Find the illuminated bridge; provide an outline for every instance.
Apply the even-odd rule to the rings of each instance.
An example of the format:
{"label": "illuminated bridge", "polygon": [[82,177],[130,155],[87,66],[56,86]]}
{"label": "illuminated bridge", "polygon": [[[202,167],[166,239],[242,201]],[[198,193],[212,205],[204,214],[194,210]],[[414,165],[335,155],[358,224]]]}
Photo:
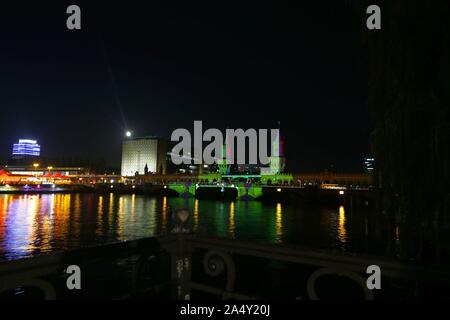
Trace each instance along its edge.
{"label": "illuminated bridge", "polygon": [[157,175],[151,174],[132,177],[110,176],[79,176],[73,179],[75,185],[84,186],[96,191],[107,192],[154,194],[201,198],[206,197],[249,200],[258,199],[275,199],[273,200],[307,198],[321,201],[325,198],[339,199],[339,200],[356,197],[370,200],[373,196],[373,192],[370,192],[372,181],[371,176],[366,174],[332,174],[328,173],[314,174],[286,174],[264,175],[223,175],[216,173],[196,175]]}

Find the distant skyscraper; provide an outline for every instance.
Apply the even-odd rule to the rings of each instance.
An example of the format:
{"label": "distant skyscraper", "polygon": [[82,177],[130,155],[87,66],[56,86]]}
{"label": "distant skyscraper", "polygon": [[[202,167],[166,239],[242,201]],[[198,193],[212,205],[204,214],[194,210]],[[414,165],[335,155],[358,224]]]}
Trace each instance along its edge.
{"label": "distant skyscraper", "polygon": [[40,146],[37,142],[36,140],[26,139],[19,139],[19,142],[14,144],[13,143],[12,154],[13,159],[18,159],[32,157],[39,157],[40,155]]}
{"label": "distant skyscraper", "polygon": [[368,157],[364,159],[364,168],[365,172],[369,173],[373,172],[374,168],[374,163],[375,161],[373,157]]}
{"label": "distant skyscraper", "polygon": [[122,152],[122,156],[121,175],[126,176],[133,176],[137,173],[144,174],[148,169],[148,173],[166,173],[166,162],[167,144],[165,140],[154,137],[142,137],[140,138],[127,139],[123,141]]}

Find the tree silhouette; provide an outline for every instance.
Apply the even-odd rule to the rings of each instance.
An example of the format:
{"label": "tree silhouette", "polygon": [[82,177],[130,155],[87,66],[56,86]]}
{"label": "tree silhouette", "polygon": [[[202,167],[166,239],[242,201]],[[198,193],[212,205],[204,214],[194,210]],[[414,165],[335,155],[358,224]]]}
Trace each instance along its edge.
{"label": "tree silhouette", "polygon": [[399,235],[399,257],[407,259],[440,259],[441,232],[449,220],[450,177],[449,170],[450,135],[449,124],[450,87],[449,42],[450,22],[448,1],[443,0],[418,2],[402,0],[390,1],[382,1],[358,2],[357,6],[365,18],[367,17],[365,10],[369,4],[379,4],[382,14],[382,30],[364,30],[364,38],[368,50],[369,104],[373,129],[371,134],[372,146],[376,162],[377,181],[380,187],[382,207],[388,221],[388,252],[393,254],[395,234]]}

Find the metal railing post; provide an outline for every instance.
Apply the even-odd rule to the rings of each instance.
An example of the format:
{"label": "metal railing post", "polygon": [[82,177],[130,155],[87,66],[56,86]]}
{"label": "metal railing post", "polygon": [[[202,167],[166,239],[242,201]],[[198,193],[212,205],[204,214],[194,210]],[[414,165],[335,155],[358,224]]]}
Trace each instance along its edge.
{"label": "metal railing post", "polygon": [[177,239],[176,243],[174,247],[170,252],[171,256],[171,278],[173,283],[172,292],[172,298],[180,300],[190,300],[190,288],[189,283],[191,279],[192,267],[192,253],[189,246],[188,242],[186,240],[185,234],[177,234]]}

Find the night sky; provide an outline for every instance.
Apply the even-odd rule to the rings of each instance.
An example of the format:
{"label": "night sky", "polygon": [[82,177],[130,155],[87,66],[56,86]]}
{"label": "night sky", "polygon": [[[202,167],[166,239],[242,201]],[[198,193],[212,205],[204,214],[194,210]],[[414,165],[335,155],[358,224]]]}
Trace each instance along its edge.
{"label": "night sky", "polygon": [[[120,166],[121,140],[126,129],[130,129],[136,135],[158,135],[168,137],[175,128],[193,129],[193,120],[203,120],[204,127],[227,128],[274,128],[280,120],[289,171],[318,171],[333,165],[340,171],[362,171],[363,158],[369,151],[369,124],[367,106],[367,82],[365,53],[361,40],[361,22],[350,1],[331,1],[320,4],[300,4],[294,7],[256,2],[251,5],[240,2],[210,1],[194,5],[168,1],[160,2],[121,2],[115,3],[95,1],[96,5],[77,1],[68,2],[60,1],[45,5],[30,1],[19,1],[14,5],[4,6],[0,12],[0,90],[2,118],[0,129],[0,157],[3,162],[10,156],[12,144],[20,138],[36,138],[41,145],[43,155],[50,157],[80,156],[93,158],[104,157],[110,166]],[[66,30],[66,6],[79,3],[82,11],[82,31]]]}

